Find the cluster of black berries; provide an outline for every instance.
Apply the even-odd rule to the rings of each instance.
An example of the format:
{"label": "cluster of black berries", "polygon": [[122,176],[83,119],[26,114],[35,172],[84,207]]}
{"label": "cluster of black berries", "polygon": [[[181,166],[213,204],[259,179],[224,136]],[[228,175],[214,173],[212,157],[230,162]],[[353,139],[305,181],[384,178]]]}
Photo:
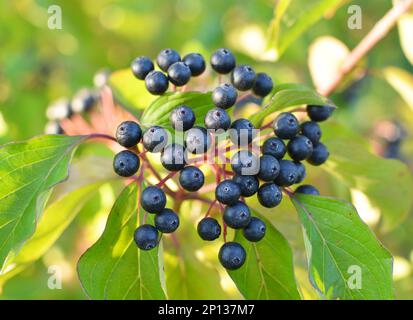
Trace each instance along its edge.
{"label": "cluster of black berries", "polygon": [[[238,149],[231,159],[233,177],[219,182],[215,192],[216,201],[224,206],[223,219],[225,226],[235,229],[241,229],[245,238],[253,242],[259,241],[265,236],[266,228],[265,223],[257,217],[252,217],[250,209],[242,199],[256,194],[260,203],[265,207],[272,208],[280,204],[282,197],[282,188],[302,182],[306,174],[305,166],[301,161],[305,160],[314,165],[320,165],[326,161],[329,154],[325,146],[320,142],[321,130],[317,122],[326,120],[334,109],[329,106],[307,106],[307,113],[311,120],[300,125],[296,117],[291,113],[282,113],[274,120],[273,127],[275,136],[265,140],[261,150],[262,156],[256,155],[248,149],[257,134],[254,126],[248,119],[238,119],[232,122],[226,110],[236,104],[238,94],[237,89],[241,91],[251,90],[256,96],[265,97],[273,90],[273,80],[265,73],[256,74],[250,66],[242,65],[236,66],[235,57],[228,49],[219,49],[211,56],[211,67],[220,74],[231,73],[231,83],[221,84],[213,90],[212,99],[216,107],[208,111],[204,120],[205,127],[195,126],[196,118],[194,112],[189,106],[183,105],[177,107],[170,113],[170,122],[175,131],[184,132],[183,144],[173,142],[169,143],[168,132],[160,126],[152,126],[143,133],[139,125],[134,122],[124,122],[118,127],[116,135],[117,141],[123,146],[131,148],[141,141],[147,152],[160,152],[162,166],[169,171],[180,171],[179,181],[182,188],[190,192],[197,192],[204,184],[205,178],[203,172],[196,166],[188,165],[188,154],[203,154],[208,151],[217,135],[225,134]],[[160,68],[168,71],[168,78],[163,73],[153,70],[153,64],[148,58],[142,57],[136,59],[132,64],[133,73],[140,79],[145,79],[148,90],[155,94],[161,94],[167,89],[169,80],[176,85],[184,85],[189,81],[190,75],[183,80],[181,72],[174,72],[188,67],[192,75],[198,75],[205,70],[205,62],[200,54],[189,54],[181,63],[179,55],[173,49],[166,49],[159,54],[157,61]],[[166,233],[174,232],[179,227],[179,218],[175,212],[166,208],[166,196],[160,185],[147,187],[141,194],[141,205],[147,212],[155,214],[155,226],[145,224],[138,227],[134,234],[135,241],[140,249],[147,250],[154,248],[159,243],[159,232]],[[226,242],[219,251],[219,260],[225,268],[234,270],[242,266],[246,258],[246,250],[237,242]],[[140,161],[136,153],[130,150],[125,150],[116,155],[114,161],[114,169],[119,175],[127,177],[135,174],[139,169]],[[199,236],[204,240],[211,241],[217,239],[221,234],[221,226],[218,221],[208,215],[199,222],[197,228]],[[318,195],[318,190],[309,184],[297,188],[296,192]],[[287,152],[292,160],[283,159]],[[287,144],[283,140],[289,140]]]}

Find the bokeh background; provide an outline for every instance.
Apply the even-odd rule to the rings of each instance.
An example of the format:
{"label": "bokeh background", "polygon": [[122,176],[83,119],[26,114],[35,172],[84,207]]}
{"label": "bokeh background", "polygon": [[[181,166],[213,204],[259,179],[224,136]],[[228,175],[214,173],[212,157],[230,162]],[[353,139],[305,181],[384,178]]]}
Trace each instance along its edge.
{"label": "bokeh background", "polygon": [[[391,1],[350,1],[329,14],[303,33],[286,51],[278,61],[264,61],[263,54],[267,47],[267,32],[273,16],[274,0],[162,0],[154,1],[74,0],[68,1],[2,0],[0,4],[0,144],[42,134],[47,120],[44,112],[50,102],[62,96],[71,97],[82,87],[93,87],[94,74],[103,68],[114,70],[127,68],[134,57],[143,54],[154,58],[161,49],[171,47],[183,53],[197,51],[208,57],[214,49],[228,46],[237,56],[238,60],[253,65],[257,70],[269,72],[276,83],[295,82],[316,86],[323,83],[337,62],[337,58],[354,48],[379,19],[392,7]],[[394,28],[370,53],[332,97],[339,108],[334,117],[368,139],[377,154],[402,160],[412,167],[413,153],[412,125],[413,121],[413,68],[401,46],[398,29]],[[87,203],[73,223],[43,257],[7,282],[2,280],[1,299],[49,299],[85,299],[76,272],[76,263],[82,252],[96,240],[104,226],[107,215],[121,186],[103,185],[96,196]],[[377,227],[378,213],[366,208],[363,218],[374,230],[378,237],[395,257],[395,292],[397,298],[413,298],[413,237],[413,219],[411,215],[397,229],[383,233]],[[301,246],[300,233],[294,211],[290,206],[284,205],[271,220],[290,241],[294,249]],[[314,180],[324,194],[352,198],[339,182],[333,182],[321,170],[313,169],[308,180]],[[54,3],[62,7],[63,30],[51,30],[47,28],[48,7]],[[363,16],[362,30],[348,30],[348,6],[352,4],[361,4]],[[63,266],[63,290],[51,290],[47,287],[49,265]],[[307,285],[304,269],[304,255],[296,255],[298,276],[304,289]],[[221,285],[227,299],[240,297],[226,278],[221,278]],[[84,151],[89,154],[98,153],[103,156],[110,153],[97,148]],[[307,297],[314,297],[309,288]]]}

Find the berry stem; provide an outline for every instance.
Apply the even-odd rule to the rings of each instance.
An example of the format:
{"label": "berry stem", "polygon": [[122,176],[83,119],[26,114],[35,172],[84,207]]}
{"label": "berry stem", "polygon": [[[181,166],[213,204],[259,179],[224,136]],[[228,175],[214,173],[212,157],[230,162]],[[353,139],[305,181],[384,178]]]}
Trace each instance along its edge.
{"label": "berry stem", "polygon": [[238,97],[237,101],[236,99],[236,104],[242,101],[243,100],[248,98],[252,96],[252,93],[247,93],[245,94],[244,94]]}
{"label": "berry stem", "polygon": [[91,134],[85,137],[85,140],[99,139],[103,139],[110,140],[116,142],[116,139],[113,137],[109,135],[105,134],[93,133],[95,134]]}
{"label": "berry stem", "polygon": [[157,185],[159,187],[163,186],[168,180],[175,176],[178,172],[176,171],[172,172],[171,172],[166,176],[162,179],[161,179]]}
{"label": "berry stem", "polygon": [[223,222],[223,237],[225,244],[227,241],[227,226],[225,222]]}
{"label": "berry stem", "polygon": [[215,200],[211,202],[205,215],[205,218],[209,216],[210,212],[215,205],[217,201],[215,198]]}

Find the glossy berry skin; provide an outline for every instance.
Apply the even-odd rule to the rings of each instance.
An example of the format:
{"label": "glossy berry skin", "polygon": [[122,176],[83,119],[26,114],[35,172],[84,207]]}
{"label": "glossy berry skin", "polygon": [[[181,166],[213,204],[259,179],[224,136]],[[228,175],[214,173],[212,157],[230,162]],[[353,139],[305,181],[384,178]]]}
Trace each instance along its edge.
{"label": "glossy berry skin", "polygon": [[265,154],[270,155],[280,160],[281,159],[283,158],[287,151],[287,149],[285,143],[279,138],[275,137],[271,137],[264,142],[262,149],[262,153]]}
{"label": "glossy berry skin", "polygon": [[273,183],[264,183],[259,189],[257,195],[260,204],[267,208],[273,208],[279,205],[282,199],[282,193],[280,187]]}
{"label": "glossy berry skin", "polygon": [[150,250],[154,248],[158,245],[158,230],[153,226],[148,224],[144,224],[144,225],[139,226],[136,230],[134,234],[134,240],[137,246],[142,250]]}
{"label": "glossy berry skin", "polygon": [[188,130],[193,127],[194,124],[196,120],[195,114],[191,108],[185,105],[182,105],[172,110],[170,117],[170,122],[173,128],[178,131],[184,131]]}
{"label": "glossy berry skin", "polygon": [[162,151],[166,145],[168,141],[168,135],[167,131],[163,128],[159,126],[155,126],[151,127],[145,131],[142,139],[143,145],[149,152],[157,153]]}
{"label": "glossy berry skin", "polygon": [[314,148],[313,152],[309,158],[306,161],[313,165],[318,166],[326,162],[329,156],[329,152],[327,148],[324,144],[320,143],[314,147]]}
{"label": "glossy berry skin", "polygon": [[231,165],[232,169],[236,174],[241,175],[257,175],[259,171],[259,158],[248,150],[240,150],[232,157],[231,161]]}
{"label": "glossy berry skin", "polygon": [[287,160],[281,160],[279,161],[280,165],[280,172],[276,179],[275,178],[275,182],[278,186],[282,186],[285,187],[290,186],[296,183],[298,173],[296,164],[294,162]]}
{"label": "glossy berry skin", "polygon": [[242,91],[246,91],[252,89],[255,83],[256,78],[256,74],[255,72],[250,66],[246,65],[240,65],[236,67],[235,67],[231,75],[231,81],[234,87],[239,90]]}
{"label": "glossy berry skin", "polygon": [[273,84],[272,78],[265,73],[257,73],[256,78],[254,85],[252,89],[254,94],[258,96],[263,97],[267,96],[272,90],[274,85]]}
{"label": "glossy berry skin", "polygon": [[303,194],[319,196],[320,194],[319,190],[314,187],[315,186],[309,185],[300,185],[295,191],[295,193],[299,193]]}
{"label": "glossy berry skin", "polygon": [[173,143],[165,147],[161,154],[161,162],[165,169],[169,170],[170,171],[179,171],[183,169],[185,167],[187,159],[187,153],[185,149],[182,145]]}
{"label": "glossy berry skin", "polygon": [[295,184],[300,183],[305,179],[306,175],[306,169],[304,165],[300,162],[294,162],[294,163],[296,166],[296,179]]}
{"label": "glossy berry skin", "polygon": [[143,190],[143,191],[141,195],[141,205],[144,210],[150,213],[160,213],[165,208],[167,200],[164,191],[160,188],[156,186],[150,186]]}
{"label": "glossy berry skin", "polygon": [[116,139],[119,144],[124,147],[129,148],[137,145],[140,140],[141,140],[142,136],[142,131],[140,125],[133,121],[123,121],[118,127],[116,133]]}
{"label": "glossy berry skin", "polygon": [[197,231],[201,239],[208,241],[212,241],[220,237],[221,231],[221,227],[217,220],[213,218],[209,217],[206,218],[204,218],[198,223],[197,230]]}
{"label": "glossy berry skin", "polygon": [[280,167],[279,162],[276,158],[270,155],[262,155],[260,158],[260,167],[258,175],[258,178],[264,181],[270,182],[271,181],[275,180],[275,179],[278,175],[280,171]]}
{"label": "glossy berry skin", "polygon": [[168,48],[161,51],[158,55],[156,61],[160,69],[166,72],[167,72],[169,67],[173,64],[177,62],[182,61],[178,52],[172,49]]}
{"label": "glossy berry skin", "polygon": [[257,178],[256,177],[252,175],[248,176],[238,175],[238,174],[233,177],[233,181],[237,183],[240,187],[241,191],[241,196],[246,197],[250,197],[254,195],[258,190],[259,186],[259,182]]}
{"label": "glossy berry skin", "polygon": [[230,134],[230,138],[233,143],[238,146],[245,146],[251,143],[255,135],[255,131],[254,133],[255,128],[251,122],[249,120],[241,118],[234,121],[231,125],[231,129],[229,133]]}
{"label": "glossy berry skin", "polygon": [[141,80],[144,80],[147,75],[152,71],[154,70],[154,65],[150,58],[144,56],[140,56],[133,60],[131,64],[132,73],[133,73],[135,77]]}
{"label": "glossy berry skin", "polygon": [[236,62],[235,56],[234,56],[230,50],[223,48],[216,50],[211,57],[210,62],[213,69],[217,72],[221,74],[226,74],[230,72],[235,68]]}
{"label": "glossy berry skin", "polygon": [[191,71],[191,75],[195,77],[200,75],[204,72],[206,68],[206,64],[204,59],[202,55],[198,53],[190,53],[185,56],[182,60],[190,69]]}
{"label": "glossy berry skin", "polygon": [[88,89],[85,88],[78,91],[73,98],[71,104],[71,110],[75,113],[79,113],[86,112],[92,109],[96,102],[96,94],[92,91]]}
{"label": "glossy berry skin", "polygon": [[159,213],[155,215],[155,219],[154,220],[155,226],[160,232],[165,233],[171,233],[175,231],[179,226],[179,217],[173,210],[166,208]]}
{"label": "glossy berry skin", "polygon": [[207,152],[211,145],[211,138],[208,132],[205,128],[196,126],[185,133],[185,146],[188,152],[190,152],[194,154],[203,154],[203,153]]}
{"label": "glossy berry skin", "polygon": [[225,83],[226,84],[222,84],[213,90],[212,95],[212,99],[215,106],[223,109],[227,109],[233,106],[236,102],[238,96],[237,91],[231,84]]}
{"label": "glossy berry skin", "polygon": [[252,217],[249,224],[243,229],[243,234],[245,238],[249,241],[253,242],[257,242],[264,238],[266,231],[266,227],[265,223],[261,220],[255,217]]}
{"label": "glossy berry skin", "polygon": [[161,95],[166,92],[169,86],[169,82],[167,76],[163,73],[159,71],[153,70],[155,71],[152,71],[146,76],[145,81],[145,85],[147,89],[151,94],[156,95]]}
{"label": "glossy berry skin", "polygon": [[206,128],[212,130],[227,130],[231,125],[231,121],[230,117],[227,112],[223,109],[219,108],[216,108],[209,110],[205,117],[205,120],[204,120]]}
{"label": "glossy berry skin", "polygon": [[300,127],[302,135],[307,137],[312,143],[314,146],[318,144],[321,138],[322,134],[320,127],[317,122],[312,121],[309,121],[302,123]]}
{"label": "glossy berry skin", "polygon": [[234,229],[240,229],[246,227],[250,221],[251,217],[251,214],[249,209],[247,205],[241,201],[237,201],[234,205],[229,205],[225,208],[223,218],[224,222],[230,227]]}
{"label": "glossy berry skin", "polygon": [[335,108],[331,106],[324,106],[308,105],[307,108],[307,113],[310,119],[317,122],[321,122],[327,120],[332,114]]}
{"label": "glossy berry skin", "polygon": [[226,242],[221,248],[219,252],[219,260],[223,267],[229,270],[234,270],[238,269],[245,263],[246,257],[246,252],[244,248],[238,243],[234,242]]}
{"label": "glossy berry skin", "polygon": [[273,125],[274,131],[276,135],[277,136],[282,139],[291,139],[295,137],[298,133],[299,131],[299,124],[297,118],[291,113],[284,112],[284,113],[279,114],[274,121]]}
{"label": "glossy berry skin", "polygon": [[215,190],[215,198],[221,203],[227,205],[232,205],[238,202],[239,197],[240,198],[241,194],[241,190],[239,185],[235,182],[231,180],[225,180],[220,182],[217,186]]}
{"label": "glossy berry skin", "polygon": [[168,68],[168,75],[169,81],[175,85],[176,86],[183,86],[189,82],[191,75],[191,71],[189,67],[183,62],[177,62],[173,64]]}
{"label": "glossy berry skin", "polygon": [[129,177],[135,174],[138,170],[140,165],[140,161],[138,156],[133,152],[128,150],[126,150],[119,152],[114,158],[113,165],[114,171],[120,176],[125,177]]}
{"label": "glossy berry skin", "polygon": [[299,135],[290,140],[287,146],[288,153],[293,160],[297,161],[301,161],[306,159],[310,157],[313,151],[313,145],[311,141],[307,137],[302,135]]}
{"label": "glossy berry skin", "polygon": [[198,168],[194,166],[186,166],[180,173],[180,175],[179,180],[180,184],[184,190],[192,192],[198,191],[204,184],[205,178],[203,172]]}

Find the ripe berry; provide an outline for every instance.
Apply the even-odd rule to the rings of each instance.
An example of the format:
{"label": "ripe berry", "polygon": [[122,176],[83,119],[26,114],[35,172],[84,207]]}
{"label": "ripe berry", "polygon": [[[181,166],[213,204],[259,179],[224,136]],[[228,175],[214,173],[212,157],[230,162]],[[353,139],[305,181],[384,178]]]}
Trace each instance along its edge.
{"label": "ripe berry", "polygon": [[249,241],[253,242],[257,242],[261,240],[265,235],[266,230],[266,226],[264,222],[256,217],[252,217],[249,224],[243,229],[243,234],[245,238]]}
{"label": "ripe berry", "polygon": [[258,190],[259,186],[259,182],[257,178],[256,177],[252,175],[248,176],[238,175],[238,174],[233,177],[233,181],[237,183],[240,187],[241,191],[241,195],[244,197],[250,197],[255,194]]}
{"label": "ripe berry", "polygon": [[187,159],[187,153],[185,149],[182,145],[173,143],[165,147],[161,154],[161,162],[165,169],[169,170],[170,171],[177,171],[181,170],[185,167]]}
{"label": "ripe berry", "polygon": [[171,233],[175,231],[179,226],[179,217],[173,210],[166,208],[159,213],[155,215],[155,220],[154,218],[155,226],[160,232],[165,233]]}
{"label": "ripe berry", "polygon": [[173,128],[178,131],[185,131],[193,127],[194,124],[196,119],[193,110],[189,107],[185,105],[182,105],[172,110],[170,117],[170,121]]}
{"label": "ripe berry", "polygon": [[267,96],[272,90],[273,88],[273,82],[270,76],[269,76],[265,73],[258,73],[256,77],[255,83],[252,89],[254,93],[258,96],[263,97]]}
{"label": "ripe berry", "polygon": [[282,159],[286,153],[287,150],[284,141],[279,138],[275,137],[271,137],[264,142],[262,149],[262,153],[270,155],[278,159]]}
{"label": "ripe berry", "polygon": [[136,122],[132,121],[123,121],[118,127],[116,133],[116,139],[118,143],[122,146],[129,148],[134,146],[138,144],[142,137],[142,132],[141,128]]}
{"label": "ripe berry", "polygon": [[244,146],[250,144],[255,136],[255,128],[251,122],[249,120],[241,118],[236,120],[231,124],[231,128],[230,133],[229,131],[231,141],[238,146]]}
{"label": "ripe berry", "polygon": [[205,128],[197,126],[189,130],[185,133],[185,146],[188,151],[194,154],[201,154],[205,153],[209,149],[211,144],[211,140],[210,136],[208,132]]}
{"label": "ripe berry", "polygon": [[311,141],[314,146],[318,144],[322,135],[322,133],[320,127],[317,122],[309,121],[301,124],[301,131],[302,135],[306,136]]}
{"label": "ripe berry", "polygon": [[191,75],[191,71],[189,67],[183,62],[177,62],[173,64],[168,68],[168,77],[170,82],[177,86],[183,86],[189,82]]}
{"label": "ripe berry", "polygon": [[232,72],[231,77],[231,81],[235,88],[236,88],[241,91],[245,91],[249,90],[254,86],[256,78],[256,74],[252,68],[250,66],[246,65],[238,65]]}
{"label": "ripe berry", "polygon": [[314,148],[313,152],[309,158],[306,160],[311,164],[317,166],[322,164],[326,162],[329,156],[329,152],[327,148],[324,144],[320,143],[314,147]]}
{"label": "ripe berry", "polygon": [[297,167],[295,163],[291,161],[287,160],[281,160],[279,161],[280,167],[280,172],[276,179],[275,178],[275,183],[280,186],[284,186],[284,187],[293,185],[296,181],[298,176]]}
{"label": "ripe berry", "polygon": [[213,69],[217,72],[221,74],[226,74],[232,71],[236,65],[236,61],[235,57],[230,50],[222,48],[214,52],[211,58],[210,62]]}
{"label": "ripe berry", "polygon": [[295,191],[295,193],[298,193],[310,195],[314,195],[319,196],[320,194],[320,192],[314,186],[310,185],[300,185]]}
{"label": "ripe berry", "polygon": [[141,205],[144,210],[150,213],[160,213],[165,208],[166,202],[167,201],[166,196],[163,190],[160,188],[156,186],[150,186],[143,190],[143,191],[141,195]]}
{"label": "ripe berry", "polygon": [[307,113],[311,120],[315,121],[320,122],[327,120],[330,117],[334,110],[334,107],[330,106],[322,106],[312,105],[308,105],[307,108]]}
{"label": "ripe berry", "polygon": [[129,177],[135,174],[138,170],[140,165],[140,161],[138,156],[133,152],[128,150],[126,150],[119,152],[114,158],[113,165],[114,171],[120,176],[125,177]]}
{"label": "ripe berry", "polygon": [[259,202],[265,207],[268,208],[273,208],[279,205],[282,199],[282,193],[280,187],[273,183],[264,183],[259,189],[257,194]]}
{"label": "ripe berry", "polygon": [[180,61],[181,60],[180,56],[177,51],[168,48],[161,51],[158,55],[156,61],[161,70],[167,72],[169,67],[173,64]]}
{"label": "ripe berry", "polygon": [[236,103],[237,97],[238,96],[237,91],[231,84],[225,83],[226,84],[222,84],[216,88],[214,90],[212,94],[212,99],[215,106],[221,108],[226,109],[231,107]]}
{"label": "ripe berry", "polygon": [[167,131],[163,128],[159,126],[153,126],[144,132],[142,141],[145,148],[147,151],[156,153],[162,151],[166,145],[168,141],[168,135]]}
{"label": "ripe berry", "polygon": [[235,270],[240,268],[244,263],[246,259],[246,252],[244,248],[238,243],[234,242],[226,242],[221,248],[219,252],[219,258],[220,262],[224,268],[231,270]]}
{"label": "ripe berry", "polygon": [[231,120],[228,114],[224,109],[218,108],[214,108],[209,111],[205,117],[205,125],[207,129],[216,130],[223,129],[221,130],[226,130],[230,127],[231,123]]}
{"label": "ripe berry", "polygon": [[245,150],[240,150],[232,157],[231,161],[231,165],[232,169],[236,174],[241,175],[254,175],[258,174],[259,170],[259,158],[255,155],[249,151]]}
{"label": "ripe berry", "polygon": [[215,190],[215,196],[218,201],[223,204],[228,205],[232,205],[238,202],[239,197],[240,198],[241,194],[241,190],[239,185],[235,182],[231,180],[224,180],[218,184]]}
{"label": "ripe berry", "polygon": [[140,56],[133,60],[131,64],[132,73],[136,76],[135,77],[141,80],[144,80],[145,78],[149,73],[150,72],[154,70],[154,65],[150,58],[144,56]]}
{"label": "ripe berry", "polygon": [[295,183],[300,183],[305,179],[306,175],[306,169],[304,165],[300,162],[294,162],[294,163],[296,166],[296,175],[297,175]]}
{"label": "ripe berry", "polygon": [[299,135],[290,140],[287,146],[288,153],[292,159],[296,161],[300,161],[306,159],[310,157],[313,151],[313,145],[311,141],[307,137],[302,135]]}
{"label": "ripe berry", "polygon": [[95,93],[88,89],[84,88],[85,89],[82,89],[77,92],[72,100],[71,106],[71,110],[75,113],[80,113],[89,111],[95,104],[96,102],[96,97]]}
{"label": "ripe berry", "polygon": [[299,131],[299,125],[298,121],[295,116],[291,113],[284,112],[284,113],[279,114],[276,118],[273,124],[274,131],[277,136],[282,139],[291,139],[296,136]]}
{"label": "ripe berry", "polygon": [[272,181],[278,176],[280,169],[279,161],[274,157],[270,155],[264,155],[260,157],[260,167],[258,175],[258,179],[259,178],[264,181]]}
{"label": "ripe berry", "polygon": [[192,76],[198,76],[202,74],[205,70],[206,68],[206,64],[204,59],[202,55],[198,53],[191,53],[187,55],[183,58],[183,62],[190,68]]}
{"label": "ripe berry", "polygon": [[60,125],[61,124],[57,121],[49,121],[46,125],[44,130],[45,134],[55,135],[56,134],[63,134],[64,132],[64,131]]}
{"label": "ripe berry", "polygon": [[159,71],[153,70],[155,71],[151,71],[146,77],[145,80],[145,84],[147,89],[151,94],[156,95],[161,95],[166,92],[169,86],[169,82],[167,76],[161,72]]}
{"label": "ripe berry", "polygon": [[188,166],[183,169],[180,173],[179,181],[182,188],[188,191],[193,192],[198,191],[204,184],[205,178],[203,173],[199,168],[192,166]]}
{"label": "ripe berry", "polygon": [[139,226],[136,230],[134,234],[134,240],[136,244],[140,249],[145,250],[150,250],[156,247],[158,243],[158,230],[153,226],[148,224],[144,224],[144,225]]}
{"label": "ripe berry", "polygon": [[206,218],[203,218],[198,224],[197,229],[199,236],[204,240],[208,241],[212,241],[220,237],[221,231],[221,227],[217,220],[213,218],[209,217]]}
{"label": "ripe berry", "polygon": [[46,115],[49,120],[62,120],[71,117],[73,113],[70,101],[66,98],[62,98],[54,102],[47,108]]}
{"label": "ripe berry", "polygon": [[246,227],[250,221],[251,217],[251,214],[249,209],[247,205],[241,201],[237,201],[234,205],[229,205],[225,208],[223,218],[224,222],[230,227],[234,229],[240,229]]}

